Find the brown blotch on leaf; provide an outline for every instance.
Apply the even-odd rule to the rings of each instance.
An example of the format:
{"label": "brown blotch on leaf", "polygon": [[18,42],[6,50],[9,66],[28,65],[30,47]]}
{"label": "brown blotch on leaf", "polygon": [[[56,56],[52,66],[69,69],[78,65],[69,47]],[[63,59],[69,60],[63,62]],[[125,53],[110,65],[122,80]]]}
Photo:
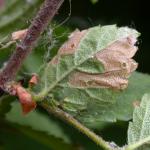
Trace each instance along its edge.
{"label": "brown blotch on leaf", "polygon": [[23,113],[23,114],[27,114],[28,113],[36,108],[36,103],[32,98],[31,94],[19,84],[15,84],[17,85],[13,85],[13,87],[16,92],[16,96],[18,96],[20,102],[22,107]]}
{"label": "brown blotch on leaf", "polygon": [[67,55],[74,54],[77,49],[78,45],[79,45],[80,41],[84,36],[87,32],[87,30],[79,31],[77,28],[69,37],[68,41],[67,41],[62,45],[58,51],[58,54],[49,62],[52,64],[57,64],[59,61],[59,57],[63,55]]}
{"label": "brown blotch on leaf", "polygon": [[14,41],[19,40],[23,40],[25,37],[27,33],[28,29],[23,29],[25,30],[20,30],[12,33],[12,40]]}
{"label": "brown blotch on leaf", "polygon": [[71,86],[73,86],[83,88],[110,88],[119,90],[124,89],[128,86],[128,80],[124,78],[122,78],[120,77],[121,72],[117,71],[113,72],[110,72],[102,74],[89,74],[81,72],[78,72],[74,73],[71,77],[70,75],[69,82]]}
{"label": "brown blotch on leaf", "polygon": [[58,55],[61,55],[74,54],[77,49],[78,45],[79,45],[80,41],[84,36],[87,32],[87,30],[79,31],[77,28],[69,37],[68,41],[63,44],[60,48],[58,52]]}
{"label": "brown blotch on leaf", "polygon": [[[97,74],[90,74],[85,72],[81,72],[77,71],[73,73],[69,76],[69,82],[70,86],[82,88],[109,88],[113,89],[120,90],[127,88],[128,84],[128,79],[133,71],[135,71],[138,65],[132,58],[135,54],[138,48],[135,46],[137,39],[131,35],[127,37],[116,41],[104,49],[99,51],[93,56],[91,56],[92,59],[96,59],[97,60],[102,64],[104,68],[104,72]],[[69,37],[68,41],[64,43],[62,47],[59,49],[58,54],[54,57],[50,63],[51,65],[55,65],[59,63],[59,58],[64,55],[67,55],[74,54],[78,49],[80,42],[87,32],[89,30],[78,31],[80,30],[75,30]]]}
{"label": "brown blotch on leaf", "polygon": [[[136,40],[129,36],[130,37],[125,38],[115,42],[109,46],[105,49],[104,49],[96,54],[96,59],[98,60],[104,65],[105,71],[106,72],[119,70],[123,72],[123,73],[126,77],[130,76],[131,73],[137,68],[137,64],[132,58],[135,54],[137,50],[137,47],[133,45],[136,43]],[[134,44],[133,42],[134,40]]]}
{"label": "brown blotch on leaf", "polygon": [[128,84],[128,79],[132,72],[135,71],[138,65],[132,58],[135,54],[137,50],[137,47],[135,46],[136,40],[137,39],[131,36],[127,37],[119,40],[113,43],[106,48],[98,52],[92,59],[96,59],[101,62],[105,69],[103,73],[95,74],[89,74],[85,72],[74,72],[69,78],[69,82],[71,86],[73,86],[83,88],[108,88],[120,90],[127,88]]}

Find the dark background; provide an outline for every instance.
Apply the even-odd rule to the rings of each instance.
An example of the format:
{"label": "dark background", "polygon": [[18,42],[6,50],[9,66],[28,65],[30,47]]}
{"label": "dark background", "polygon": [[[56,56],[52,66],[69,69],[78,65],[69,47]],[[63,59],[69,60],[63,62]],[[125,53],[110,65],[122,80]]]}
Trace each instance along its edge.
{"label": "dark background", "polygon": [[[89,27],[100,24],[105,25],[112,24],[116,24],[119,26],[129,26],[129,27],[137,29],[141,34],[139,41],[137,44],[139,45],[139,50],[136,55],[135,58],[136,60],[139,64],[138,71],[146,73],[150,73],[150,58],[149,60],[150,52],[150,20],[149,22],[150,16],[150,10],[149,6],[148,1],[136,0],[99,0],[99,2],[93,5],[90,1],[91,0],[72,0],[71,11],[72,11],[70,19],[65,23],[74,28],[76,28],[83,29]],[[61,16],[60,22],[62,19],[62,15],[64,19],[68,16],[69,12],[69,0],[66,0],[63,6],[59,12],[59,16]]]}

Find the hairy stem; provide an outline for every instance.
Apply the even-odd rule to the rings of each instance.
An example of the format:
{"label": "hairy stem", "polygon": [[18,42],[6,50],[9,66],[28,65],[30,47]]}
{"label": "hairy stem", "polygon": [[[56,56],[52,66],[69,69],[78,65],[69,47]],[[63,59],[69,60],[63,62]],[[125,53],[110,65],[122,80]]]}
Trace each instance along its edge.
{"label": "hairy stem", "polygon": [[4,67],[0,73],[0,88],[7,91],[5,88],[6,83],[10,81],[15,78],[16,74],[20,68],[23,62],[28,55],[31,51],[34,46],[40,35],[44,30],[48,24],[49,20],[50,22],[54,16],[57,12],[64,0],[45,0],[45,1],[41,8],[37,14],[31,25],[28,30],[27,34],[23,41],[16,47],[16,51],[13,54],[8,61],[6,66]]}
{"label": "hairy stem", "polygon": [[53,114],[59,118],[63,120],[71,125],[87,136],[98,145],[104,149],[107,150],[116,150],[114,149],[110,146],[108,142],[104,141],[101,137],[97,135],[89,129],[87,128],[79,122],[69,114],[58,108],[54,107],[52,107],[46,103],[45,102],[41,102],[40,104],[43,108],[47,110],[48,113]]}

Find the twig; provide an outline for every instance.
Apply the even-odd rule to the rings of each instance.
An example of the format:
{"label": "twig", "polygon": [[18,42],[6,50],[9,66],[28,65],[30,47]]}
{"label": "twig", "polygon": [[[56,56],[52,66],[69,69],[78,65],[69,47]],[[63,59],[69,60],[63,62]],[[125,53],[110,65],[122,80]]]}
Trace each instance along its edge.
{"label": "twig", "polygon": [[53,114],[59,118],[70,124],[81,132],[87,136],[92,140],[98,145],[104,149],[107,150],[118,150],[110,146],[109,143],[105,141],[99,136],[97,135],[89,129],[87,128],[79,122],[69,114],[58,108],[52,107],[45,102],[44,101],[40,103],[41,106],[46,110],[47,110],[48,113]]}
{"label": "twig", "polygon": [[5,88],[6,83],[10,81],[15,78],[16,74],[20,68],[23,62],[28,55],[31,51],[34,46],[40,35],[44,30],[48,24],[49,20],[50,22],[54,16],[57,12],[64,0],[45,0],[45,1],[37,15],[29,28],[26,36],[20,44],[16,47],[16,51],[14,53],[8,61],[7,64],[2,70],[0,74],[0,88],[7,91],[6,86]]}

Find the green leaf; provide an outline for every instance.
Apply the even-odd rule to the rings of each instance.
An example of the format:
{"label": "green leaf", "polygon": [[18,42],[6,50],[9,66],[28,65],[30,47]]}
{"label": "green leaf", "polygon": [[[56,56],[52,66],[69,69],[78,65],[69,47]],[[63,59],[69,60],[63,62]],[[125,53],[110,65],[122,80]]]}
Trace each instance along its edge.
{"label": "green leaf", "polygon": [[9,111],[6,115],[6,120],[13,123],[17,123],[17,124],[26,126],[30,127],[35,130],[44,132],[48,135],[50,135],[64,139],[67,142],[69,142],[69,140],[68,138],[63,131],[61,127],[57,123],[52,120],[47,116],[37,111],[34,111],[25,116],[22,113],[21,107],[18,102],[14,102],[13,104],[12,102],[12,107],[11,111]]}
{"label": "green leaf", "polygon": [[[150,141],[150,94],[145,94],[142,98],[142,100],[140,106],[136,106],[133,114],[133,122],[131,122],[129,123],[128,136],[128,144],[132,146],[132,144],[137,145],[137,147],[141,146],[141,145],[146,143],[146,147],[144,146],[139,149],[147,150],[149,146],[149,150],[150,148],[150,146],[148,142]],[[147,139],[146,141],[143,139]]]}
{"label": "green leaf", "polygon": [[[14,150],[15,149],[19,149],[24,150],[29,149],[48,150],[73,150],[73,148],[70,144],[66,143],[61,139],[51,135],[47,135],[45,132],[37,131],[39,130],[34,130],[29,127],[28,127],[21,125],[17,125],[4,122],[0,122],[1,126],[0,131],[0,142],[2,147],[6,150],[12,150],[12,146]],[[19,138],[19,143],[18,141]]]}
{"label": "green leaf", "polygon": [[1,96],[0,99],[0,118],[5,116],[5,114],[9,112],[11,108],[11,103],[14,99],[14,97],[8,96]]}
{"label": "green leaf", "polygon": [[[130,29],[126,27],[122,28],[119,28],[114,25],[109,26],[99,26],[88,29],[81,32],[77,31],[73,32],[68,42],[67,42],[59,49],[58,53],[46,67],[44,73],[40,75],[42,77],[39,85],[37,85],[35,92],[38,95],[35,95],[35,99],[40,100],[43,98],[51,101],[55,101],[58,105],[64,109],[77,117],[84,122],[89,120],[93,122],[96,121],[115,121],[114,112],[108,109],[114,102],[115,104],[116,97],[119,93],[120,89],[124,88],[124,85],[120,81],[112,83],[108,81],[111,77],[109,75],[106,82],[102,83],[101,78],[105,78],[105,73],[109,72],[111,74],[118,76],[119,72],[118,73],[118,69],[122,75],[119,76],[123,82],[128,83],[127,78],[122,76],[126,76],[124,73],[125,69],[117,68],[123,63],[121,59],[117,60],[120,65],[115,69],[112,62],[112,67],[108,68],[106,67],[103,61],[99,56],[102,50],[108,51],[109,45],[113,50],[113,46],[118,45],[123,42],[122,39],[126,41],[126,39],[131,36],[136,40],[139,35],[137,31]],[[136,50],[132,44],[126,45],[125,41],[123,49],[122,44],[120,49],[128,51],[130,46],[129,55],[133,55],[128,57],[129,61],[134,54]],[[122,56],[128,55],[122,52]],[[129,74],[136,68],[129,68],[132,70]],[[94,81],[96,77],[100,81]],[[112,79],[112,81],[116,81],[118,79]],[[126,65],[133,66],[127,63]],[[104,76],[100,76],[104,74]]]}
{"label": "green leaf", "polygon": [[113,110],[117,119],[118,120],[122,120],[127,121],[133,118],[132,117],[132,116],[134,108],[134,102],[140,102],[142,97],[145,93],[150,93],[150,75],[137,72],[135,72],[129,79],[129,85],[127,89],[126,89],[121,93],[120,94],[114,107],[112,107]]}

